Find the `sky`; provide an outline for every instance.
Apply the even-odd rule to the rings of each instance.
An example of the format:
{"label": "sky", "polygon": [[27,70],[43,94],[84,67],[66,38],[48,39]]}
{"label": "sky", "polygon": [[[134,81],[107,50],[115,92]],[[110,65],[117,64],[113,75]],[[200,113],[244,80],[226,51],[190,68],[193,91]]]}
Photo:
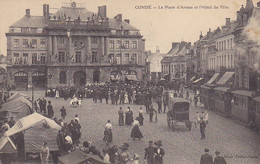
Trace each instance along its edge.
{"label": "sky", "polygon": [[[210,27],[213,30],[225,24],[225,18],[231,18],[231,20],[236,20],[236,12],[241,8],[241,4],[245,6],[247,0],[73,0],[77,3],[83,3],[87,10],[97,13],[98,6],[107,5],[107,16],[112,18],[118,14],[122,14],[124,19],[130,19],[130,24],[139,29],[143,37],[146,41],[146,49],[155,52],[157,46],[159,46],[161,53],[167,53],[171,48],[172,42],[179,42],[181,41],[194,42],[198,40],[201,30],[204,35],[206,34]],[[54,12],[61,7],[63,2],[71,3],[71,0],[0,0],[0,12],[1,10],[0,18],[1,22],[0,27],[0,53],[6,55],[6,38],[5,34],[10,26],[24,16],[26,9],[30,9],[31,15],[42,16],[43,13],[42,8],[43,4],[50,4],[50,12]],[[214,6],[218,6],[218,9],[208,9],[202,8],[198,9],[194,9],[197,6],[206,6],[214,8]],[[150,6],[151,5],[152,9],[140,9],[140,6]],[[188,7],[185,9],[177,9],[178,6],[183,6]],[[166,6],[175,6],[175,9],[164,8]],[[252,0],[255,6],[259,0]],[[193,9],[186,9],[192,7]],[[223,8],[220,6],[226,6]]]}

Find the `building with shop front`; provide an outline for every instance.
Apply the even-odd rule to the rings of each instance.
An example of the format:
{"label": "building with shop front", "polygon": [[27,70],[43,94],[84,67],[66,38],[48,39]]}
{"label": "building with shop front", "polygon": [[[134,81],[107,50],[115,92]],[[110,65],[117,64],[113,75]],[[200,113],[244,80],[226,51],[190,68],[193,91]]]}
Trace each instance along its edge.
{"label": "building with shop front", "polygon": [[26,15],[15,23],[9,27],[9,31],[6,35],[7,39],[8,83],[17,87],[26,87],[30,85],[42,87],[52,87],[69,85],[74,86],[84,86],[91,83],[101,83],[112,80],[142,80],[145,75],[145,56],[144,52],[145,46],[145,41],[137,28],[133,27],[128,19],[123,20],[121,13],[112,18],[108,18],[106,12],[106,6],[102,6],[98,7],[98,13],[94,13],[87,10],[83,4],[79,4],[73,3],[64,3],[63,6],[54,13],[49,13],[49,5],[43,4],[43,16],[32,16],[29,9],[26,10]]}

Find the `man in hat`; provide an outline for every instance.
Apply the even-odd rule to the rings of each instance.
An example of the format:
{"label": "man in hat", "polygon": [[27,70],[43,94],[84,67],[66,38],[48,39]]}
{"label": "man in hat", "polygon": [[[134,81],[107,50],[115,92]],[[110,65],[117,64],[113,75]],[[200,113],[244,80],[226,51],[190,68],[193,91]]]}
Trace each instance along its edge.
{"label": "man in hat", "polygon": [[200,164],[213,164],[213,157],[212,156],[207,153],[209,153],[209,149],[207,148],[205,148],[205,154],[201,155],[200,162]]}
{"label": "man in hat", "polygon": [[154,149],[154,154],[155,154],[154,158],[155,160],[155,164],[163,164],[163,157],[165,154],[164,150],[161,148],[162,144],[162,141],[160,140],[156,142],[155,141],[156,149]]}
{"label": "man in hat", "polygon": [[203,120],[203,117],[200,117],[200,127],[201,139],[205,139],[206,136],[205,135],[206,122]]}
{"label": "man in hat", "polygon": [[48,117],[51,118],[53,117],[54,113],[53,106],[51,105],[51,101],[48,101],[48,106],[47,107],[48,113]]}
{"label": "man in hat", "polygon": [[155,148],[153,146],[153,141],[149,141],[149,147],[145,148],[145,153],[144,160],[148,161],[147,162],[147,164],[154,164],[154,152]]}
{"label": "man in hat", "polygon": [[214,160],[214,164],[226,164],[226,162],[224,158],[225,157],[220,156],[220,152],[218,151],[215,152],[216,156]]}

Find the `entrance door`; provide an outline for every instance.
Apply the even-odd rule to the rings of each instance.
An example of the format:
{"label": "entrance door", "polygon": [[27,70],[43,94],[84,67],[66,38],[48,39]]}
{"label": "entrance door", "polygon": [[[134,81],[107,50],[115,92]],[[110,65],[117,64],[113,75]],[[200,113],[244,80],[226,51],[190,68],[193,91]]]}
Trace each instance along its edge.
{"label": "entrance door", "polygon": [[78,87],[83,86],[87,85],[86,84],[86,73],[82,71],[78,71],[76,72],[75,72],[73,76],[74,82],[74,86]]}
{"label": "entrance door", "polygon": [[18,72],[14,74],[14,83],[16,88],[27,88],[28,82],[28,74],[24,72]]}
{"label": "entrance door", "polygon": [[34,72],[32,75],[32,80],[34,87],[45,87],[46,83],[46,77],[44,73],[42,72]]}
{"label": "entrance door", "polygon": [[100,71],[94,71],[93,74],[93,83],[99,83],[100,81]]}

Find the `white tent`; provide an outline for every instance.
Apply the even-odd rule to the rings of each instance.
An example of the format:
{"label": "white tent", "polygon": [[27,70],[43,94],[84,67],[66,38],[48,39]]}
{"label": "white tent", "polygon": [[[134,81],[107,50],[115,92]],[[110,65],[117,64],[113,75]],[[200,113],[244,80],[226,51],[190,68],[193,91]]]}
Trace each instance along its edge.
{"label": "white tent", "polygon": [[22,96],[18,96],[20,97],[17,97],[9,101],[8,101],[2,105],[2,108],[13,108],[13,106],[17,106],[20,102],[20,104],[23,103],[21,104],[26,104],[30,106],[30,108],[32,108],[32,104],[29,100]]}
{"label": "white tent", "polygon": [[9,137],[15,134],[28,129],[37,125],[42,124],[47,124],[50,128],[55,129],[56,129],[60,130],[61,128],[56,122],[35,112],[36,113],[34,113],[23,118],[18,121],[12,128],[5,132],[3,136],[0,139],[0,152],[7,142],[10,140]]}
{"label": "white tent", "polygon": [[12,93],[14,94],[8,98],[7,102],[17,98],[18,97],[23,97],[27,99],[29,98],[29,96],[25,94],[17,92],[14,92],[16,93]]}

